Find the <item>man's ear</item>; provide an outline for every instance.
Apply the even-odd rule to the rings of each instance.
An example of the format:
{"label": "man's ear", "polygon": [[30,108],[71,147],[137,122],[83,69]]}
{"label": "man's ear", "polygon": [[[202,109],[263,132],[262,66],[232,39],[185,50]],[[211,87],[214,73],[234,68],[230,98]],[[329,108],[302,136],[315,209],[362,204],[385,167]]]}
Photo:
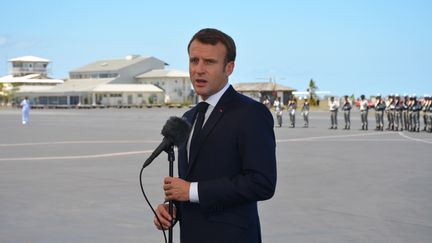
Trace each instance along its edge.
{"label": "man's ear", "polygon": [[235,64],[234,61],[230,61],[232,62],[228,62],[225,67],[225,71],[228,77],[229,76],[232,74],[232,73],[234,69]]}

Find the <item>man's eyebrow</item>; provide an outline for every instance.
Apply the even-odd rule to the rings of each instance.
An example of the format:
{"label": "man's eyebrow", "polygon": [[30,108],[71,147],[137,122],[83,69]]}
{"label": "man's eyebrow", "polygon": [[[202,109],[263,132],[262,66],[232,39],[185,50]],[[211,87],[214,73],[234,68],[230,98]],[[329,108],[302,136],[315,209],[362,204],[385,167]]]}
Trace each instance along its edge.
{"label": "man's eyebrow", "polygon": [[217,59],[213,58],[204,58],[203,57],[204,61],[208,61],[217,62]]}

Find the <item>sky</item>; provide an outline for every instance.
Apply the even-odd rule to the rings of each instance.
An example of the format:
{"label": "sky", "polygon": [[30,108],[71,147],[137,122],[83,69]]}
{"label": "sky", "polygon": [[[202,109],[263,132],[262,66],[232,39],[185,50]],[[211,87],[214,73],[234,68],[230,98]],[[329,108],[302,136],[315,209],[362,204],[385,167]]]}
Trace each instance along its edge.
{"label": "sky", "polygon": [[246,1],[221,0],[217,1],[134,1],[130,0],[116,1],[81,1],[28,0],[24,1],[0,1],[0,76],[8,75],[9,59],[27,55],[37,56],[51,60],[51,78],[67,78],[69,71],[99,60],[119,59],[131,54],[156,57],[169,64],[168,69],[188,70],[187,44],[194,33],[203,28],[218,28],[233,37],[237,46],[236,68],[230,78],[230,83],[275,81],[280,84],[302,91],[306,90],[312,78],[320,91],[330,91],[332,95],[389,94],[415,94],[419,96],[432,93],[432,0],[338,1],[334,0],[322,1],[292,1],[288,0]]}

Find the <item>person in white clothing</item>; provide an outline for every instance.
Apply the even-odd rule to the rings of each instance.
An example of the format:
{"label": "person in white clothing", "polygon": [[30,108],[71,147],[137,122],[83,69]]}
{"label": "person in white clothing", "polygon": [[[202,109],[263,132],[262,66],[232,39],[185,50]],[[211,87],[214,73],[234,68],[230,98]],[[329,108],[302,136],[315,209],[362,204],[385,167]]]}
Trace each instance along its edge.
{"label": "person in white clothing", "polygon": [[22,108],[22,124],[26,125],[29,121],[30,104],[30,100],[29,102],[28,97],[24,97],[26,98],[20,103],[20,105]]}
{"label": "person in white clothing", "polygon": [[334,97],[331,97],[329,102],[329,106],[331,122],[331,127],[328,129],[337,129],[338,124],[337,119],[337,114],[339,107],[339,103],[335,101]]}

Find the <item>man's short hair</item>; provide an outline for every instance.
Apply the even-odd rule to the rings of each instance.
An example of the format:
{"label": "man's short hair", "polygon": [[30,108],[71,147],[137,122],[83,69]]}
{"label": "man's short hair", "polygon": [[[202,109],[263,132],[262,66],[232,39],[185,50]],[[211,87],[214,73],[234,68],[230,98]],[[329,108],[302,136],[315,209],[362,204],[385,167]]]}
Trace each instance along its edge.
{"label": "man's short hair", "polygon": [[190,41],[188,45],[188,53],[191,44],[194,40],[198,40],[200,42],[204,44],[216,45],[218,43],[222,43],[226,48],[225,64],[226,64],[232,61],[235,61],[236,55],[236,48],[234,40],[228,35],[221,31],[216,29],[210,28],[204,28],[206,29],[202,29],[195,34]]}

